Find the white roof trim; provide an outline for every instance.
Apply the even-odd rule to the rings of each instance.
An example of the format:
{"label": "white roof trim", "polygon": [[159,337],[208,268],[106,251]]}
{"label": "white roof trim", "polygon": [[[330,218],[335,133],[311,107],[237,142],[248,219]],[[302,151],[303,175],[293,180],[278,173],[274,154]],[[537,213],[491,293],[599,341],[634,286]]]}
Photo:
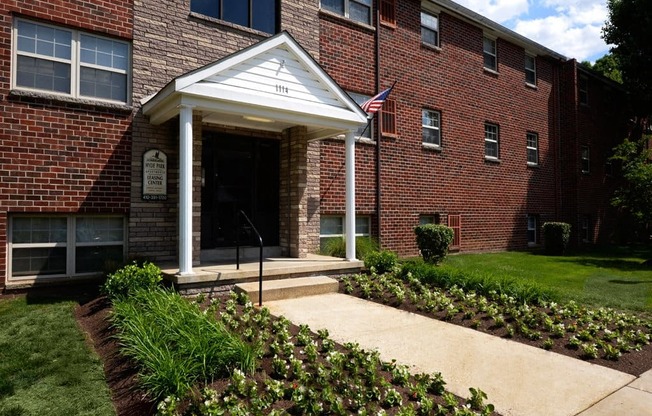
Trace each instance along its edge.
{"label": "white roof trim", "polygon": [[243,116],[252,115],[264,116],[287,125],[308,125],[315,131],[341,132],[357,128],[367,123],[367,115],[287,32],[281,33],[225,58],[176,78],[154,95],[143,99],[143,113],[148,116],[152,124],[160,124],[174,117],[179,113],[178,106],[182,104],[192,105],[199,111]]}

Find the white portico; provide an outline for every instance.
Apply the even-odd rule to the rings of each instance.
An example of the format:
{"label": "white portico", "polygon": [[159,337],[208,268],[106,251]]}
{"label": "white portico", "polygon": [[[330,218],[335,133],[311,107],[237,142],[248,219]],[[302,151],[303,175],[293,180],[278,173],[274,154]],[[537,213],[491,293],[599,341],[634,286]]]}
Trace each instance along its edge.
{"label": "white portico", "polygon": [[[346,158],[346,230],[355,230],[355,149],[354,130],[367,123],[366,115],[350,97],[332,80],[312,57],[286,32],[274,36],[218,61],[176,78],[156,94],[143,100],[143,112],[155,126],[179,116],[179,274],[184,275],[193,273],[193,227],[193,164],[195,160],[193,153],[193,135],[198,123],[237,127],[253,131],[276,132],[292,136],[303,143],[345,134]],[[353,231],[346,234],[347,260],[355,260],[355,237]],[[302,193],[299,186],[288,193]]]}

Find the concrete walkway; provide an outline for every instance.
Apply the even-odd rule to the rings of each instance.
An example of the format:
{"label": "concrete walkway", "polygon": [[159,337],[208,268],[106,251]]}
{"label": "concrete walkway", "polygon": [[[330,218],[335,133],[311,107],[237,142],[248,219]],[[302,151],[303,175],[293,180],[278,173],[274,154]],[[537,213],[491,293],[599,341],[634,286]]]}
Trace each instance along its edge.
{"label": "concrete walkway", "polygon": [[483,333],[342,294],[326,294],[300,298],[266,302],[265,306],[275,315],[283,315],[296,324],[308,324],[313,331],[324,328],[328,329],[331,338],[338,342],[358,342],[364,349],[378,350],[383,360],[395,359],[400,363],[409,365],[414,372],[442,372],[448,390],[462,397],[469,397],[469,387],[479,388],[488,394],[488,399],[502,415],[543,416],[595,416],[618,415],[639,416],[652,415],[652,370],[638,377]]}

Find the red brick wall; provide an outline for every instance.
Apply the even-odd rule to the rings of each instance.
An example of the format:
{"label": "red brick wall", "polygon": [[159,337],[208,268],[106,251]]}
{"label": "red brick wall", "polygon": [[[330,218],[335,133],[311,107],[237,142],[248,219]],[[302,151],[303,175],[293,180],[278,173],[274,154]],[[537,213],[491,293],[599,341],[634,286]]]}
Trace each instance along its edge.
{"label": "red brick wall", "polygon": [[[590,243],[599,243],[622,242],[627,240],[629,227],[626,223],[621,223],[622,218],[610,203],[613,194],[619,183],[616,166],[614,164],[614,175],[607,174],[606,165],[607,159],[611,156],[613,148],[626,137],[627,125],[625,97],[619,86],[578,68],[576,60],[572,60],[565,65],[562,83],[563,92],[563,117],[561,166],[563,170],[563,186],[562,203],[564,207],[562,219],[572,225],[572,235],[571,240],[574,245],[583,243],[580,229],[582,216],[588,216],[590,220]],[[588,76],[588,104],[579,104],[577,84],[580,72]],[[581,173],[581,146],[588,146],[590,151],[590,173]]]}
{"label": "red brick wall", "polygon": [[[382,139],[382,245],[403,255],[417,255],[413,229],[418,224],[419,214],[441,213],[445,223],[447,213],[462,213],[462,251],[470,251],[526,248],[526,214],[539,214],[541,222],[556,219],[555,148],[557,130],[554,116],[557,103],[553,88],[555,63],[545,58],[537,58],[537,89],[526,87],[524,76],[524,48],[498,39],[498,75],[483,71],[482,46],[483,30],[445,13],[440,14],[441,50],[423,47],[420,40],[420,1],[400,1],[397,29],[381,26],[381,87],[386,87],[399,80],[391,96],[397,103],[399,137]],[[374,31],[344,19],[321,14],[321,63],[345,89],[370,95],[374,93]],[[321,166],[322,213],[344,214],[343,176],[343,143],[335,141],[323,142]],[[362,214],[375,212],[374,145],[358,144],[357,149],[357,211]],[[442,118],[442,152],[423,148],[421,144],[421,111],[423,107],[440,111]],[[500,164],[484,160],[484,122],[498,123],[500,130]],[[529,130],[539,134],[540,165],[534,168],[527,167],[526,134]]]}
{"label": "red brick wall", "polygon": [[67,213],[127,213],[129,208],[130,169],[131,111],[128,107],[105,106],[76,100],[59,98],[45,94],[21,94],[10,91],[11,33],[14,17],[21,17],[48,22],[75,29],[80,29],[129,40],[132,33],[131,1],[96,2],[92,1],[19,1],[5,0],[0,5],[0,147],[0,286],[4,285],[6,274],[7,214],[19,212]]}

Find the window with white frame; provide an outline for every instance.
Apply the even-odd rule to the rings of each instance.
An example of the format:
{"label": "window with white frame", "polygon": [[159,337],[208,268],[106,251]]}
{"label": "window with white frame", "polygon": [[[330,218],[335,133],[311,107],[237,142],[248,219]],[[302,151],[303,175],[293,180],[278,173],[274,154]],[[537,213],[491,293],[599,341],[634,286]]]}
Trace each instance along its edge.
{"label": "window with white frame", "polygon": [[581,151],[580,149],[581,155],[581,172],[585,174],[591,173],[590,172],[590,150],[588,146],[581,146]]}
{"label": "window with white frame", "polygon": [[[322,215],[320,219],[320,246],[323,251],[329,241],[335,238],[344,238],[346,232],[345,221],[345,217],[340,215]],[[355,237],[370,237],[370,217],[366,216],[356,216],[355,233]]]}
{"label": "window with white frame", "polygon": [[491,159],[498,159],[499,155],[499,128],[497,125],[489,123],[485,123],[485,157]]}
{"label": "window with white frame", "polygon": [[496,40],[485,36],[483,39],[483,48],[484,68],[493,71],[497,71],[497,49]]}
{"label": "window with white frame", "polygon": [[[355,131],[355,136],[359,138],[363,138],[371,140],[375,137],[373,134],[373,123],[369,122],[368,124],[360,127]],[[372,97],[367,95],[352,92],[347,92],[348,95],[359,105],[363,104],[367,100]]]}
{"label": "window with white frame", "polygon": [[51,92],[79,98],[90,98],[124,103],[128,101],[129,62],[130,50],[129,43],[78,31],[30,21],[22,19],[16,19],[14,27],[14,51],[13,86],[16,88]]}
{"label": "window with white frame", "polygon": [[421,41],[425,44],[437,47],[439,46],[439,21],[438,16],[432,14],[421,10]]}
{"label": "window with white frame", "polygon": [[371,24],[372,0],[321,0],[320,3],[322,9],[344,16],[356,21],[366,24]]}
{"label": "window with white frame", "polygon": [[530,165],[538,165],[539,161],[538,140],[538,134],[529,131],[526,135],[527,159],[527,163]]}
{"label": "window with white frame", "polygon": [[528,245],[536,245],[538,242],[538,235],[537,231],[538,227],[538,219],[537,215],[527,215],[527,239]]}
{"label": "window with white frame", "polygon": [[190,5],[191,11],[197,13],[268,33],[277,33],[277,18],[279,7],[277,0],[191,0]]}
{"label": "window with white frame", "polygon": [[441,114],[437,111],[426,109],[422,109],[422,140],[424,144],[432,145],[437,147],[441,147],[440,115]]}
{"label": "window with white frame", "polygon": [[20,280],[47,277],[62,277],[101,272],[107,262],[121,263],[124,259],[125,239],[125,229],[124,218],[119,216],[41,216],[18,215],[10,217],[9,236],[9,276],[9,280]]}
{"label": "window with white frame", "polygon": [[536,60],[534,56],[527,54],[525,56],[525,67],[524,65],[526,83],[530,85],[536,85],[537,76],[536,73]]}

